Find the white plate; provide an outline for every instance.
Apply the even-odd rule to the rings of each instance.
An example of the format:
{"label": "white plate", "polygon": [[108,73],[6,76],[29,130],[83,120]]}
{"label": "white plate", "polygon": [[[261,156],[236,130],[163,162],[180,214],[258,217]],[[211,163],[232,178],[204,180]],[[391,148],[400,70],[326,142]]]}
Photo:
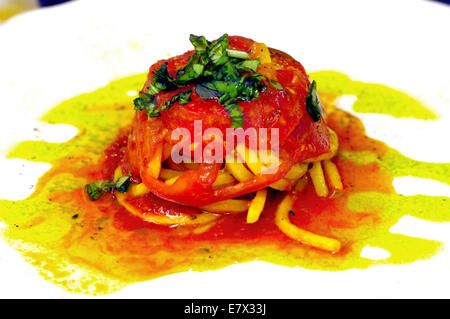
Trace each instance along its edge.
{"label": "white plate", "polygon": [[[450,51],[448,37],[450,26],[450,8],[435,3],[420,1],[313,1],[298,2],[290,1],[166,1],[79,1],[56,7],[25,13],[0,25],[0,147],[3,155],[11,143],[26,139],[44,139],[56,142],[66,140],[77,132],[68,126],[55,127],[36,122],[37,118],[59,102],[78,94],[98,88],[117,78],[144,71],[157,59],[186,51],[191,46],[187,40],[190,33],[201,34],[212,40],[224,33],[243,35],[286,51],[302,62],[308,71],[328,69],[341,71],[358,80],[381,83],[404,91],[424,102],[441,115],[440,120],[430,124],[415,120],[402,121],[368,114],[361,115],[371,136],[381,139],[408,156],[418,160],[433,162],[450,162],[448,142],[450,121]],[[430,259],[399,266],[379,266],[367,269],[337,272],[315,271],[256,262],[234,265],[218,271],[181,273],[130,286],[110,297],[175,298],[217,298],[222,297],[245,298],[389,297],[450,297],[450,253],[447,249]],[[0,241],[0,297],[75,297],[41,278],[36,269],[29,265],[6,243]],[[1,158],[2,180],[14,181],[0,185],[0,198],[19,199],[29,195],[36,180],[49,166],[27,164],[24,174],[19,176],[23,161]],[[450,224],[425,222],[407,218],[394,227],[406,234],[450,243]],[[449,185],[417,179],[412,182],[398,180],[395,185],[398,192],[408,194],[421,193],[450,196]],[[39,136],[32,130],[37,125],[42,129]]]}

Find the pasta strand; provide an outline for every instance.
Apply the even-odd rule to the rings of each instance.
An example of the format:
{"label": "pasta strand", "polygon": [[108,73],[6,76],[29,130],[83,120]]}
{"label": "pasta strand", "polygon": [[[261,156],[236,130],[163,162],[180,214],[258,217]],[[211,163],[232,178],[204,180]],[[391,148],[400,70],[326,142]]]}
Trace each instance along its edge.
{"label": "pasta strand", "polygon": [[287,236],[306,245],[312,246],[314,247],[333,252],[337,252],[341,249],[341,244],[338,240],[331,238],[315,234],[308,231],[302,229],[291,223],[289,219],[289,213],[292,209],[295,198],[290,193],[282,200],[277,209],[275,215],[275,223],[280,230]]}
{"label": "pasta strand", "polygon": [[315,189],[316,193],[319,197],[324,197],[328,196],[329,193],[327,185],[325,181],[325,179],[320,160],[319,162],[314,162],[312,167],[309,172]]}
{"label": "pasta strand", "polygon": [[[219,217],[217,216],[206,212],[201,214],[195,215],[188,215],[171,216],[152,214],[143,214],[137,209],[132,205],[127,202],[129,195],[124,193],[116,192],[115,194],[118,202],[122,206],[126,208],[130,213],[143,219],[149,222],[161,225],[197,225],[210,223]],[[119,166],[115,171],[114,176],[122,177],[122,170]],[[141,185],[146,188],[144,184],[142,183],[137,185],[133,185],[129,188],[132,188]],[[139,196],[132,192],[131,195],[134,196]],[[195,218],[191,217],[195,216]]]}
{"label": "pasta strand", "polygon": [[248,211],[247,216],[247,223],[253,223],[257,222],[264,208],[265,203],[267,196],[267,190],[266,188],[256,192],[255,198],[251,201]]}
{"label": "pasta strand", "polygon": [[239,213],[247,211],[249,207],[249,202],[248,200],[236,199],[231,199],[227,200],[221,201],[211,204],[202,207],[200,208],[209,212],[222,212]]}
{"label": "pasta strand", "polygon": [[330,185],[330,187],[336,190],[342,190],[343,186],[340,175],[335,164],[330,160],[324,160],[323,163],[324,170],[328,181]]}
{"label": "pasta strand", "polygon": [[228,172],[232,175],[239,181],[245,181],[253,177],[253,174],[248,170],[245,167],[242,163],[234,162],[226,162],[225,167]]}

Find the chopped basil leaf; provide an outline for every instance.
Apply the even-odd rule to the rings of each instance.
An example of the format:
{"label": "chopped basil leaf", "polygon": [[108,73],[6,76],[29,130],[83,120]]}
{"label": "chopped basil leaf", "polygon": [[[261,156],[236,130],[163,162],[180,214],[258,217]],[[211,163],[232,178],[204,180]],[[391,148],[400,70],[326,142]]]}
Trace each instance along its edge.
{"label": "chopped basil leaf", "polygon": [[197,53],[201,53],[206,52],[207,49],[209,45],[209,43],[204,36],[196,36],[192,34],[191,34],[189,38],[191,43],[192,43]]}
{"label": "chopped basil leaf", "polygon": [[139,97],[134,100],[135,110],[140,110],[140,111],[144,110],[147,114],[151,114],[156,109],[157,105],[155,96],[147,93],[141,92],[139,92]]}
{"label": "chopped basil leaf", "polygon": [[126,175],[121,177],[116,181],[114,188],[118,191],[122,193],[123,193],[127,192],[131,183],[130,180],[130,175]]}
{"label": "chopped basil leaf", "polygon": [[156,98],[155,96],[147,93],[139,92],[139,98],[134,99],[135,110],[144,110],[149,118],[153,118],[161,116],[160,111],[169,109],[175,102],[179,102],[181,104],[186,104],[190,101],[190,97],[193,90],[186,90],[188,91],[181,92],[175,95],[167,102],[157,109]]}
{"label": "chopped basil leaf", "polygon": [[215,90],[220,95],[219,102],[219,103],[223,103],[220,99],[225,95],[228,95],[232,97],[236,97],[238,95],[239,83],[239,82],[217,81],[212,81],[208,83],[204,83],[202,84],[212,90]]}
{"label": "chopped basil leaf", "polygon": [[282,85],[279,83],[275,81],[270,79],[266,76],[262,74],[254,74],[251,76],[256,77],[264,77],[273,87],[277,89],[282,90],[284,89]]}
{"label": "chopped basil leaf", "polygon": [[103,192],[109,191],[112,187],[112,185],[110,181],[106,180],[101,180],[85,185],[85,187],[86,191],[89,196],[91,200],[96,200],[102,196]]}
{"label": "chopped basil leaf", "polygon": [[310,90],[306,98],[306,108],[313,121],[316,122],[320,120],[321,116],[321,109],[316,87],[316,82],[313,80],[311,84]]}
{"label": "chopped basil leaf", "polygon": [[198,84],[195,89],[196,93],[203,99],[212,99],[219,98],[224,94],[214,89],[216,88],[212,88],[208,87],[208,83],[200,83],[202,84]]}
{"label": "chopped basil leaf", "polygon": [[231,99],[226,103],[224,104],[224,108],[227,112],[231,118],[232,122],[231,124],[232,128],[243,128],[244,124],[244,115],[241,108],[238,104],[235,99]]}
{"label": "chopped basil leaf", "polygon": [[194,52],[194,55],[190,57],[189,61],[186,66],[181,69],[177,72],[177,78],[175,81],[176,84],[181,87],[188,84],[192,81],[197,79],[203,75],[203,72],[207,63],[206,59]]}
{"label": "chopped basil leaf", "polygon": [[188,91],[181,92],[175,95],[169,100],[165,102],[165,104],[157,111],[162,110],[169,109],[173,104],[177,102],[183,105],[188,103],[190,101],[191,93],[192,95],[192,90],[186,90]]}
{"label": "chopped basil leaf", "polygon": [[228,34],[225,34],[222,36],[213,43],[212,44],[209,49],[208,56],[211,61],[213,65],[220,65],[224,63],[228,60],[227,50],[229,39]]}
{"label": "chopped basil leaf", "polygon": [[172,90],[178,88],[178,87],[174,81],[174,80],[167,70],[167,62],[164,62],[161,66],[154,74],[150,85],[148,88],[148,92],[153,95],[155,95],[161,91],[165,91]]}
{"label": "chopped basil leaf", "polygon": [[198,63],[194,64],[193,65],[193,71],[196,72],[194,73],[198,75],[202,74],[202,73],[204,69],[204,65],[200,64],[196,64]]}
{"label": "chopped basil leaf", "polygon": [[277,89],[282,90],[284,89],[282,85],[279,83],[273,80],[267,78],[267,79],[273,87]]}
{"label": "chopped basil leaf", "polygon": [[236,64],[236,67],[238,71],[243,72],[256,72],[257,69],[259,65],[261,65],[262,64],[258,61],[260,60],[251,59],[253,60],[245,60]]}
{"label": "chopped basil leaf", "polygon": [[179,104],[184,105],[190,102],[190,98],[192,93],[192,90],[186,90],[188,91],[181,92],[176,95],[177,96],[176,100],[177,98],[178,103],[181,103]]}
{"label": "chopped basil leaf", "polygon": [[250,58],[247,52],[229,49],[226,50],[228,56],[231,57],[242,59],[248,59]]}
{"label": "chopped basil leaf", "polygon": [[245,101],[249,101],[258,99],[259,97],[259,92],[265,91],[265,87],[266,86],[261,83],[261,78],[258,74],[254,74],[256,75],[244,76],[241,80],[241,82],[239,96],[239,100]]}
{"label": "chopped basil leaf", "polygon": [[106,180],[102,180],[98,181],[85,185],[85,189],[91,200],[97,200],[102,196],[104,192],[110,191],[111,189],[115,189],[118,191],[123,193],[127,191],[131,183],[130,180],[130,175],[126,175],[117,179],[116,183]]}
{"label": "chopped basil leaf", "polygon": [[158,117],[162,115],[161,114],[160,111],[167,110],[175,103],[177,102],[183,105],[188,103],[190,101],[190,97],[192,92],[192,90],[186,90],[188,91],[181,92],[175,95],[169,100],[167,101],[161,106],[156,110],[154,110],[150,113],[151,114],[147,113],[150,118]]}
{"label": "chopped basil leaf", "polygon": [[233,63],[233,62],[229,60],[223,64],[214,75],[214,78],[217,80],[233,81],[237,81],[240,79],[240,75],[239,71]]}
{"label": "chopped basil leaf", "polygon": [[261,85],[261,79],[258,77],[253,77],[251,76],[246,78],[241,79],[240,82],[217,81],[213,81],[197,85],[196,92],[203,98],[207,99],[218,98],[218,103],[223,104],[233,98],[237,100],[244,101],[256,100],[259,96],[259,91],[262,90]]}
{"label": "chopped basil leaf", "polygon": [[208,56],[210,43],[202,36],[197,36],[190,34],[190,40],[193,45],[195,49],[195,53],[189,58],[189,62],[182,68],[177,72],[177,78],[175,81],[176,84],[181,87],[186,85],[193,81],[194,81],[203,76],[204,71],[206,66],[210,61]]}

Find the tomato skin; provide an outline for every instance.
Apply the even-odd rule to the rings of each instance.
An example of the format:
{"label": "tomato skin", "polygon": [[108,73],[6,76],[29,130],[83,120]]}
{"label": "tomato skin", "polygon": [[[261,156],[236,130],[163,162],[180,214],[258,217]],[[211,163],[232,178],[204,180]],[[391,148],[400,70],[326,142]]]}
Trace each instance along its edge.
{"label": "tomato skin", "polygon": [[189,60],[189,57],[196,51],[192,50],[180,55],[176,56],[169,59],[160,60],[155,63],[149,68],[148,77],[141,91],[147,93],[148,91],[148,87],[151,83],[151,80],[156,70],[157,70],[163,65],[161,64],[167,63],[167,71],[172,77],[176,77],[176,71],[186,65]]}
{"label": "tomato skin", "polygon": [[284,161],[280,166],[276,173],[255,175],[253,178],[237,184],[214,190],[211,185],[217,177],[217,175],[221,164],[202,164],[199,170],[187,170],[179,177],[175,183],[169,186],[163,182],[151,176],[147,170],[141,170],[141,177],[144,184],[156,195],[167,200],[193,207],[199,207],[220,201],[238,197],[264,188],[277,181],[287,174],[287,173],[294,163],[289,161]]}
{"label": "tomato skin", "polygon": [[253,40],[240,36],[230,36],[229,39],[229,48],[231,49],[244,51],[248,53],[249,53],[254,42]]}
{"label": "tomato skin", "polygon": [[293,70],[281,69],[283,70],[276,70],[276,74],[278,82],[282,85],[284,85],[292,83],[294,79],[295,73]]}
{"label": "tomato skin", "polygon": [[[286,90],[279,90],[267,83],[267,92],[261,92],[259,100],[246,102],[239,102],[244,114],[244,129],[251,127],[278,128],[280,132],[280,142],[286,138],[297,124],[302,112],[310,82],[306,83],[307,76],[300,64],[291,57],[276,50],[270,49],[271,54],[276,62],[285,67],[294,68],[293,70],[286,70],[292,77],[295,70],[304,82],[292,83],[283,78],[283,72],[278,72],[274,80],[279,82],[286,88],[292,88],[296,93],[295,95]],[[169,92],[160,92],[157,96],[158,105],[162,104],[181,91],[192,90],[191,102],[183,106],[178,103],[174,104],[169,111],[161,111],[163,120],[170,129],[182,127],[192,131],[193,120],[203,120],[203,130],[212,127],[218,128],[225,133],[224,129],[231,126],[231,120],[223,107],[215,100],[202,100],[195,92],[194,87],[191,85],[184,88]],[[185,65],[194,51],[189,51],[184,54],[168,59],[158,61],[150,67],[148,78],[142,91],[148,93],[148,87],[155,71],[160,68],[163,63],[167,63],[168,72],[175,78],[177,70]],[[247,38],[236,36],[229,36],[229,48],[250,52],[254,41]],[[196,106],[199,106],[197,111]]]}
{"label": "tomato skin", "polygon": [[183,206],[179,204],[166,200],[151,193],[147,193],[138,197],[130,198],[129,203],[133,205],[137,209],[142,212],[145,217],[146,214],[153,215],[161,215],[171,217],[178,217],[184,215],[196,215],[202,212],[200,210],[192,207]]}
{"label": "tomato skin", "polygon": [[[217,177],[221,164],[201,163],[200,168],[196,170],[187,170],[170,186],[150,174],[148,165],[162,143],[168,143],[173,145],[176,141],[171,140],[171,133],[178,128],[186,128],[194,138],[194,121],[201,120],[203,133],[207,128],[218,128],[224,136],[227,128],[231,127],[231,120],[224,108],[216,99],[206,100],[199,97],[195,90],[195,86],[191,85],[169,92],[161,92],[157,94],[157,105],[162,105],[176,94],[188,90],[192,90],[191,101],[184,105],[175,102],[169,110],[162,110],[159,118],[148,119],[144,111],[137,111],[128,140],[128,148],[123,165],[125,171],[131,172],[136,180],[140,180],[158,197],[185,205],[197,207],[243,195],[262,189],[284,177],[293,164],[330,152],[329,134],[324,117],[314,123],[306,110],[306,99],[310,86],[310,81],[302,65],[290,56],[279,50],[269,49],[271,63],[263,63],[256,71],[283,85],[283,89],[277,89],[264,78],[267,91],[261,92],[257,100],[245,102],[238,101],[244,114],[244,129],[253,128],[279,129],[279,143],[281,148],[282,162],[277,172],[272,174],[258,175],[247,181],[219,189],[213,189],[212,185]],[[167,63],[167,70],[175,78],[178,70],[185,65],[194,51],[189,51],[184,54],[156,62],[150,68],[147,80],[142,91],[148,93],[148,87],[155,71],[159,69],[163,63]],[[251,57],[255,43],[252,39],[232,35],[229,39],[230,49],[246,51]]]}
{"label": "tomato skin", "polygon": [[[307,128],[312,128],[317,126],[303,117],[308,116],[306,109],[306,97],[309,91],[310,81],[303,67],[300,63],[284,52],[270,48],[270,55],[274,65],[263,65],[258,71],[267,74],[273,74],[274,80],[280,83],[285,89],[279,91],[266,82],[267,91],[261,93],[258,100],[246,102],[239,102],[244,114],[244,130],[250,127],[257,128],[275,128],[279,129],[280,146],[300,123],[300,119],[304,118],[301,125]],[[215,100],[203,100],[196,93],[193,85],[169,92],[160,92],[157,96],[158,105],[163,104],[177,93],[192,89],[191,102],[185,105],[175,103],[170,110],[161,112],[165,127],[171,130],[181,127],[186,128],[193,134],[193,120],[202,120],[202,127],[203,131],[209,128],[219,128],[225,135],[225,129],[231,126],[231,120],[223,107]],[[142,91],[146,92],[155,71],[160,68],[163,63],[167,63],[168,72],[175,78],[177,70],[185,65],[194,51],[192,50],[180,55],[159,61],[150,67],[147,81]],[[229,36],[229,48],[250,52],[255,41],[250,39],[238,36]],[[315,152],[308,152],[296,158],[305,158],[310,155],[317,156],[327,151],[324,147],[317,147]],[[300,138],[291,139],[286,145],[290,147],[301,148]],[[313,135],[310,142],[324,145],[322,139],[315,140]],[[328,134],[326,130],[320,129],[321,133]],[[299,134],[306,130],[296,129]]]}
{"label": "tomato skin", "polygon": [[330,146],[329,133],[326,125],[323,125],[323,120],[320,122],[313,122],[310,117],[305,116],[300,120],[299,125],[296,126],[294,130],[282,144],[281,148],[289,153],[292,160],[296,162],[301,162],[308,159],[313,158],[330,151]]}
{"label": "tomato skin", "polygon": [[160,99],[158,103],[163,103],[179,92],[187,90],[192,90],[191,99],[189,103],[182,105],[176,102],[169,110],[161,111],[162,119],[166,128],[170,131],[172,131],[178,128],[186,128],[194,137],[194,120],[202,120],[202,133],[209,128],[218,128],[224,136],[226,128],[231,127],[231,119],[228,114],[222,106],[214,100],[206,100],[201,98],[195,91],[194,86],[190,86],[175,91],[170,94],[161,95]]}
{"label": "tomato skin", "polygon": [[282,163],[277,171],[272,174],[263,174],[257,175],[246,181],[220,189],[213,189],[212,185],[216,179],[222,163],[210,163],[204,162],[200,164],[200,168],[196,170],[186,170],[173,184],[169,186],[162,181],[153,177],[147,165],[155,155],[157,147],[163,143],[164,136],[163,131],[163,122],[160,118],[152,119],[148,119],[141,114],[144,112],[137,112],[141,113],[135,117],[129,139],[134,142],[128,145],[127,159],[130,171],[133,175],[137,174],[139,179],[156,195],[167,200],[194,207],[204,206],[215,202],[240,196],[262,189],[282,178],[289,170],[294,162],[287,160]]}

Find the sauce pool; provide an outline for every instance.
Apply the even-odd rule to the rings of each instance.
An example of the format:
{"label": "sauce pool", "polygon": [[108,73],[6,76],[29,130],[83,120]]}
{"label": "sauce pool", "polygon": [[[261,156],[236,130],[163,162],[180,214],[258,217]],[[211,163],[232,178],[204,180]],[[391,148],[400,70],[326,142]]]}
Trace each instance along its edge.
{"label": "sauce pool", "polygon": [[[440,242],[390,233],[389,230],[405,213],[434,221],[450,221],[448,197],[428,196],[399,196],[391,185],[395,176],[412,175],[436,179],[449,185],[449,164],[437,164],[420,162],[407,158],[384,144],[366,136],[362,123],[355,117],[334,107],[333,102],[341,94],[355,94],[358,98],[358,111],[386,113],[399,117],[417,117],[421,119],[435,119],[435,115],[415,100],[398,91],[384,86],[353,81],[341,73],[326,71],[310,74],[318,82],[322,100],[329,110],[328,124],[339,136],[340,149],[335,161],[342,178],[345,189],[329,198],[318,198],[310,183],[295,203],[290,220],[300,227],[318,234],[339,239],[343,245],[341,251],[335,254],[304,246],[292,240],[279,231],[274,222],[274,211],[283,194],[275,191],[270,193],[268,204],[257,223],[245,224],[246,214],[220,216],[214,223],[200,227],[169,227],[150,224],[132,215],[116,201],[113,193],[107,193],[95,202],[89,200],[83,187],[87,180],[99,179],[112,173],[123,154],[123,146],[126,141],[126,127],[133,115],[132,99],[125,93],[140,87],[144,74],[116,81],[99,90],[76,97],[61,104],[44,116],[44,120],[50,123],[67,123],[79,128],[80,132],[73,140],[60,144],[32,141],[20,143],[8,156],[48,162],[54,165],[39,181],[35,193],[24,201],[0,201],[0,220],[9,226],[3,236],[40,269],[43,276],[70,291],[93,294],[110,293],[129,284],[191,269],[201,271],[221,268],[236,262],[248,262],[256,259],[283,265],[326,270],[342,270],[389,263],[398,264],[425,258],[437,253],[443,246]],[[360,257],[362,248],[368,245],[382,248],[390,252],[390,256],[379,261]],[[401,114],[388,106],[378,105],[374,111],[373,99],[382,99],[383,94],[402,107]],[[146,194],[148,203],[158,200]]]}

